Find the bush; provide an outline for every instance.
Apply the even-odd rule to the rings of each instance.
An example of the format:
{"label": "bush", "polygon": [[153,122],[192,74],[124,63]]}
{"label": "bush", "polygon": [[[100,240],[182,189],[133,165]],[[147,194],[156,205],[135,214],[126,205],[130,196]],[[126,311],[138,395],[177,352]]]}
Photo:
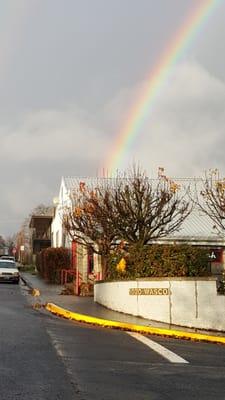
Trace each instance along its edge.
{"label": "bush", "polygon": [[37,256],[36,261],[37,265],[37,269],[40,275],[49,283],[60,283],[60,273],[62,269],[70,269],[70,252],[68,249],[60,247],[61,248],[48,248],[41,251]]}
{"label": "bush", "polygon": [[[129,251],[118,252],[111,255],[108,277],[110,279],[132,279],[146,277],[189,277],[210,275],[209,260],[208,254],[209,250],[205,248],[183,244],[181,245],[175,244],[173,245],[161,245],[133,246],[129,248]],[[116,267],[121,258],[122,256],[126,261],[126,268],[124,272],[118,271]]]}

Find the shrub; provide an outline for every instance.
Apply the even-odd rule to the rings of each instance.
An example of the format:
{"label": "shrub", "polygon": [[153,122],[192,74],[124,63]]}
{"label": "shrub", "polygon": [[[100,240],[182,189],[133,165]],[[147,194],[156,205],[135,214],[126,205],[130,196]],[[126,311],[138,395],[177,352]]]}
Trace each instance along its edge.
{"label": "shrub", "polygon": [[51,283],[60,283],[60,273],[62,269],[70,269],[70,252],[68,249],[60,247],[61,248],[48,248],[41,251],[38,255],[36,259],[38,273],[48,282]]}
{"label": "shrub", "polygon": [[[210,275],[209,260],[208,254],[210,250],[201,247],[193,246],[187,244],[159,245],[153,244],[155,245],[140,246],[136,245],[129,248],[129,250],[121,252],[116,252],[111,255],[108,278],[111,279],[130,279],[146,277],[162,277],[203,276]],[[126,261],[126,268],[124,272],[118,270],[116,267],[122,256]]]}

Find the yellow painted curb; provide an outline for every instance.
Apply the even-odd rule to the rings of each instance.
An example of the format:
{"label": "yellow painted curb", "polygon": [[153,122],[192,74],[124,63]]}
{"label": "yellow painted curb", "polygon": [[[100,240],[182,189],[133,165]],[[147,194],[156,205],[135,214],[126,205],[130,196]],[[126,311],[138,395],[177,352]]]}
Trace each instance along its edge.
{"label": "yellow painted curb", "polygon": [[99,318],[73,312],[62,308],[52,303],[48,303],[44,306],[47,310],[54,314],[68,319],[95,325],[99,325],[99,326],[130,331],[148,334],[164,336],[183,339],[199,341],[225,344],[225,337],[219,336],[206,335],[204,334],[187,332],[183,331],[158,328],[119,322],[115,321],[107,320]]}

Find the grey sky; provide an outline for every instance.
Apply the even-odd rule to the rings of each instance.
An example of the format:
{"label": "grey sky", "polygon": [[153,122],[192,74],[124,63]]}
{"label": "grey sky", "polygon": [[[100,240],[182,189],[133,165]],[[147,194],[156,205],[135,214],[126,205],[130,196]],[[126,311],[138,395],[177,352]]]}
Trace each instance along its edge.
{"label": "grey sky", "polygon": [[[31,209],[40,203],[51,204],[53,196],[57,195],[62,175],[95,175],[103,165],[118,132],[123,125],[151,69],[187,15],[201,0],[0,0],[0,144],[1,148],[0,167],[1,172],[0,221],[0,234],[5,235],[16,231]],[[152,175],[159,165],[164,165],[169,175],[183,176],[200,174],[204,169],[217,166],[225,173],[223,150],[225,143],[225,62],[224,47],[225,25],[225,0],[220,5],[196,36],[194,41],[174,70],[170,81],[162,92],[154,110],[124,158],[123,168],[136,159]]]}

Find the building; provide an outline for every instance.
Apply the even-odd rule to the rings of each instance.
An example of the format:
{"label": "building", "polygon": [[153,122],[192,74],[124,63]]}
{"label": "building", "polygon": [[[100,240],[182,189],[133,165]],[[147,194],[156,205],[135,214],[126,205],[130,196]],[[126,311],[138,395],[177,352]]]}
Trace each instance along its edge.
{"label": "building", "polygon": [[209,259],[211,263],[211,270],[212,274],[216,275],[220,275],[224,271],[225,267],[225,236],[217,232],[215,228],[213,227],[213,223],[209,217],[201,212],[195,208],[187,218],[182,225],[179,231],[175,232],[168,237],[159,239],[160,240],[155,241],[160,244],[187,243],[196,246],[204,247],[209,249]]}
{"label": "building", "polygon": [[46,248],[51,247],[51,225],[53,217],[53,208],[49,213],[48,215],[32,215],[29,223],[30,233],[31,245],[33,257],[33,262],[35,262],[36,255],[42,250]]}
{"label": "building", "polygon": [[72,207],[72,200],[73,192],[80,190],[80,186],[84,184],[96,187],[100,179],[93,178],[63,177],[61,181],[58,197],[54,199],[55,211],[51,226],[51,235],[52,247],[65,247],[71,250],[71,269],[76,270],[76,293],[79,294],[79,287],[81,283],[93,283],[93,278],[97,279],[101,279],[101,263],[99,255],[92,252],[91,249],[87,249],[83,246],[77,243],[71,239],[65,230],[63,224],[63,219],[64,209]]}

